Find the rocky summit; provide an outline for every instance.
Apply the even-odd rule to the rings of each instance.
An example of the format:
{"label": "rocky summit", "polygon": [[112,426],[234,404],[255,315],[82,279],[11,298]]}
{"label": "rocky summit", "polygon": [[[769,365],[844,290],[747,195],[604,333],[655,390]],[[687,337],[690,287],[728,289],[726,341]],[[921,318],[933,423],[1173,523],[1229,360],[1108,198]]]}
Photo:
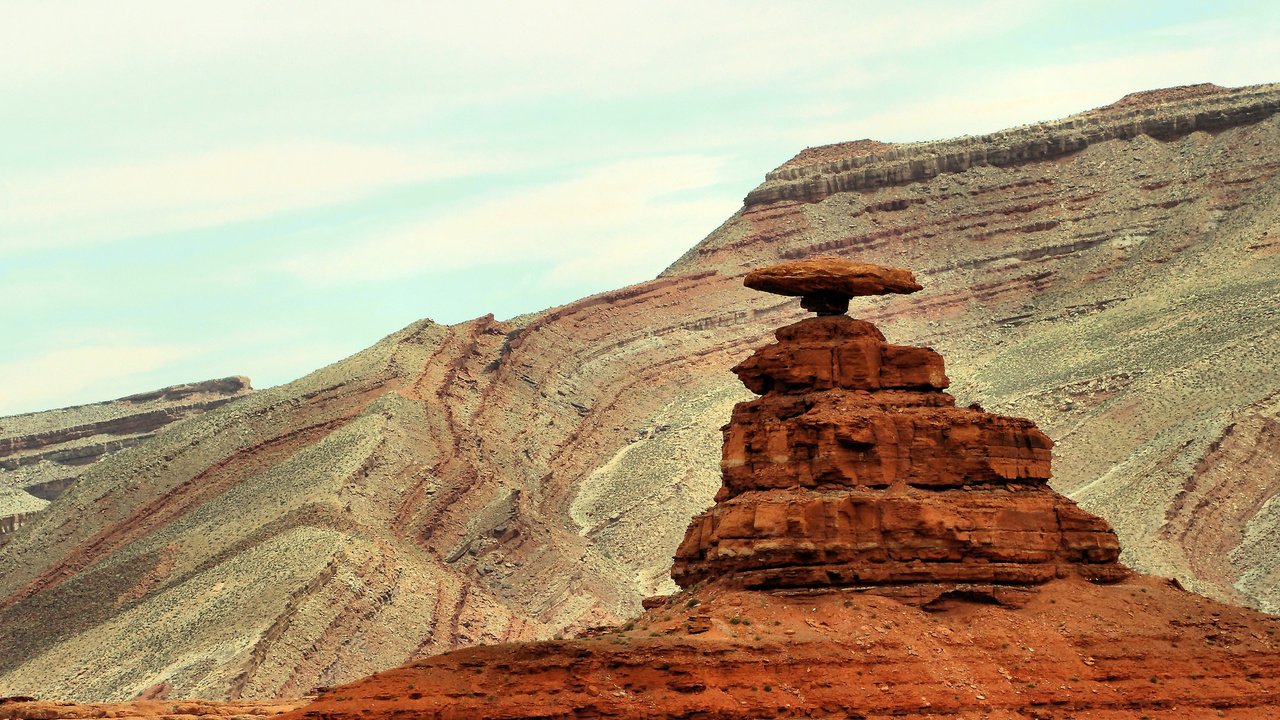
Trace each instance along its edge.
{"label": "rocky summit", "polygon": [[787,326],[734,371],[761,398],[738,404],[723,431],[723,485],[714,507],[692,520],[671,572],[685,592],[647,602],[648,612],[617,630],[589,633],[579,639],[472,648],[441,655],[335,689],[286,716],[295,720],[354,718],[707,718],[828,717],[865,718],[1134,718],[1269,717],[1280,708],[1280,619],[1192,596],[1168,581],[1136,575],[1117,563],[1119,545],[1107,524],[1048,488],[1051,442],[1028,421],[957,407],[946,393],[941,357],[927,349],[890,346],[873,324],[843,316],[820,316]]}
{"label": "rocky summit", "polygon": [[822,315],[838,315],[847,311],[851,297],[895,293],[909,293],[919,291],[921,287],[909,272],[898,268],[889,268],[846,260],[836,257],[824,257],[781,264],[755,270],[746,276],[744,283],[747,287],[777,294],[802,297],[801,306]]}

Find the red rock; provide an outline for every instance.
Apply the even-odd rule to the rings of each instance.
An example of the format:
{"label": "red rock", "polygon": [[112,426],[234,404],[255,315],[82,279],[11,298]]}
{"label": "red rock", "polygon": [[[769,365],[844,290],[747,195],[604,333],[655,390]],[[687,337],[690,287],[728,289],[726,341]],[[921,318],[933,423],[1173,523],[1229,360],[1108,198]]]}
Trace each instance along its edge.
{"label": "red rock", "polygon": [[790,296],[802,296],[802,307],[822,315],[838,315],[846,312],[850,297],[891,293],[914,293],[922,288],[907,269],[866,264],[835,257],[820,257],[783,263],[755,270],[746,276],[744,283],[747,287],[772,293]]}
{"label": "red rock", "polygon": [[1115,585],[1099,585],[1078,579],[1057,580],[1032,593],[1009,587],[959,586],[921,607],[894,598],[832,590],[804,593],[747,591],[714,582],[687,593],[666,608],[648,612],[614,633],[587,639],[474,647],[432,657],[346,685],[285,716],[288,720],[378,718],[733,718],[830,717],[907,720],[1062,717],[1165,720],[1222,717],[1269,720],[1280,706],[1280,620],[1176,590],[1161,579],[1132,576]]}
{"label": "red rock", "polygon": [[914,293],[922,288],[909,270],[857,262],[838,257],[819,257],[778,264],[753,271],[746,276],[744,283],[749,288],[782,295],[797,296],[826,293],[845,294],[851,297],[892,293]]}

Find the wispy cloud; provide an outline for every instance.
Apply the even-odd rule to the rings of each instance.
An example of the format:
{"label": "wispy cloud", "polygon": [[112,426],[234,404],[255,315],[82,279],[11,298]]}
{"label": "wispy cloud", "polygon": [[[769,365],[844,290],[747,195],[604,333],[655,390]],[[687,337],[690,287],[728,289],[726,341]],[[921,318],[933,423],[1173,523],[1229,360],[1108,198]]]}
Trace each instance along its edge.
{"label": "wispy cloud", "polygon": [[5,391],[0,398],[0,416],[15,414],[74,404],[103,400],[151,388],[145,382],[140,385],[135,381],[149,373],[195,353],[196,349],[183,345],[97,345],[60,349],[21,359],[0,363],[0,378],[20,379],[20,382],[6,382]]}
{"label": "wispy cloud", "polygon": [[[1214,82],[1230,86],[1274,81],[1280,74],[1280,59],[1271,40],[1204,46],[1188,43],[1187,47],[1151,49],[1109,54],[1101,57],[1026,67],[1011,67],[953,92],[924,97],[875,112],[845,110],[846,119],[813,124],[805,128],[819,144],[863,137],[899,142],[939,139],[955,135],[991,132],[1019,124],[1048,120],[1113,102],[1131,92],[1183,83]],[[1007,92],[1010,86],[1023,89],[1014,95]],[[839,111],[829,106],[826,113],[833,116]]]}
{"label": "wispy cloud", "polygon": [[721,161],[713,157],[686,155],[624,161],[591,168],[560,182],[512,192],[492,200],[379,235],[280,261],[279,269],[310,282],[322,285],[351,283],[530,260],[617,272],[639,260],[653,263],[672,259],[736,208],[739,198],[728,193],[708,198],[696,192],[719,182]]}
{"label": "wispy cloud", "polygon": [[[0,345],[0,413],[21,397],[43,407],[136,390],[124,366],[138,370],[142,388],[227,371],[287,380],[351,351],[414,317],[463,318],[491,311],[524,312],[654,275],[737,209],[741,196],[771,168],[807,145],[869,137],[902,141],[987,131],[1082,110],[1132,91],[1196,81],[1240,84],[1280,78],[1280,12],[1261,2],[1171,3],[1159,11],[1100,0],[940,0],[779,3],[773,0],[606,2],[587,0],[354,3],[236,0],[200,4],[155,0],[91,2],[4,2],[0,54],[0,319],[11,341]],[[89,338],[82,328],[112,328],[122,319],[145,334]]]}
{"label": "wispy cloud", "polygon": [[130,163],[58,169],[27,177],[11,175],[0,182],[0,198],[4,199],[5,212],[0,217],[0,253],[31,250],[206,227],[264,217],[278,213],[358,200],[386,188],[480,171],[481,163],[419,148],[394,148],[317,143],[297,143],[227,149]]}
{"label": "wispy cloud", "polygon": [[[861,60],[905,52],[1013,26],[1042,11],[1012,0],[827,3],[794,4],[752,0],[716,0],[694,3],[666,0],[643,3],[608,3],[589,0],[547,0],[535,4],[486,1],[463,3],[386,2],[363,4],[231,0],[205,5],[149,0],[124,0],[100,6],[53,2],[18,5],[8,10],[0,48],[0,87],[39,87],[42,83],[133,72],[156,76],[203,66],[255,66],[269,78],[348,68],[376,68],[419,83],[422,93],[439,102],[473,102],[480,98],[575,93],[598,97],[633,96],[702,87],[757,86],[763,82],[846,79]],[[372,90],[396,84],[396,76],[386,74],[363,77]],[[274,67],[260,60],[268,47],[273,57],[290,59]]]}

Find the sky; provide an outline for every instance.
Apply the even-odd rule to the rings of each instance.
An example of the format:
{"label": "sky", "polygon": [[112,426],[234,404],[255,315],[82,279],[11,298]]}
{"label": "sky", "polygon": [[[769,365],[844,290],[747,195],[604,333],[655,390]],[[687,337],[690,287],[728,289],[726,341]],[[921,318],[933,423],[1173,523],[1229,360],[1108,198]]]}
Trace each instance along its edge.
{"label": "sky", "polygon": [[908,142],[992,131],[1105,105],[1132,91],[1201,82],[1232,86],[1280,81],[1280,2],[974,1],[962,2],[605,1],[465,2],[241,1],[0,2],[0,416],[103,400],[169,385],[239,373],[261,388],[283,383],[356,352],[421,317],[451,324],[489,313],[503,319],[652,278],[731,215],[764,174],[807,146],[865,138]]}

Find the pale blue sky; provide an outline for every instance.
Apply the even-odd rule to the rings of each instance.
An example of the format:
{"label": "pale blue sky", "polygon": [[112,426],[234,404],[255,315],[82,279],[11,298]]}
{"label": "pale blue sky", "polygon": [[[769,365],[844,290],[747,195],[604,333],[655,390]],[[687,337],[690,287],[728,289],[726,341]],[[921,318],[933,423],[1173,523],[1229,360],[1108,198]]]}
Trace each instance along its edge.
{"label": "pale blue sky", "polygon": [[1280,11],[1273,2],[778,2],[237,2],[0,2],[0,415],[100,400],[189,380],[246,373],[259,388],[284,382],[352,353],[420,317],[452,323],[491,312],[503,318],[650,278],[727,218],[766,172],[806,146],[862,138],[908,141],[995,130],[1104,105],[1131,91],[1198,82],[1238,85],[1280,81]]}

